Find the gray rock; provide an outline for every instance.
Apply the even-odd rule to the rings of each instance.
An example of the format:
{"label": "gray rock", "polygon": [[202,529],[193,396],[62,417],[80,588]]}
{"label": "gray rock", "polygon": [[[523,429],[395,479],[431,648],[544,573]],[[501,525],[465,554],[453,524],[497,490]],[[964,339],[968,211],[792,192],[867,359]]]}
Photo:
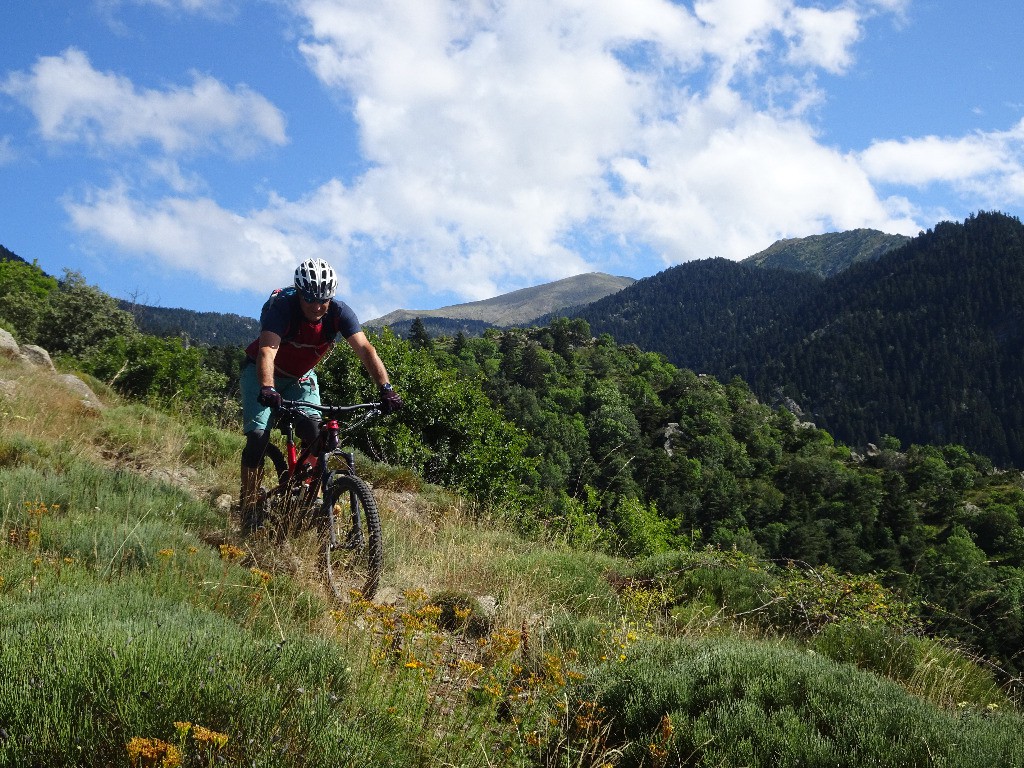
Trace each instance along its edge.
{"label": "gray rock", "polygon": [[493,621],[497,617],[498,602],[495,597],[488,595],[483,595],[476,598],[478,604],[484,617],[489,621]]}
{"label": "gray rock", "polygon": [[99,400],[89,386],[82,380],[73,374],[62,374],[56,378],[68,389],[81,397],[82,404],[87,408],[94,410],[101,410],[105,407]]}
{"label": "gray rock", "polygon": [[50,371],[56,371],[48,351],[36,345],[27,344],[20,347],[20,358],[35,366],[44,368]]}
{"label": "gray rock", "polygon": [[668,456],[672,457],[674,453],[673,439],[683,434],[678,423],[668,423],[665,427],[659,434],[663,435],[663,449]]}
{"label": "gray rock", "polygon": [[17,358],[20,354],[19,346],[11,334],[0,327],[0,353],[11,358]]}

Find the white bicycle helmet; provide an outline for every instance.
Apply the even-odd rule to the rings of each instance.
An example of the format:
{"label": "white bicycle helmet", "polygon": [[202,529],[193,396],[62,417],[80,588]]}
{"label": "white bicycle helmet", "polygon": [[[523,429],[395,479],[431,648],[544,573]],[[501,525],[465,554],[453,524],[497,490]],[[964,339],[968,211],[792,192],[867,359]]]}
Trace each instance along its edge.
{"label": "white bicycle helmet", "polygon": [[337,286],[337,280],[335,272],[327,261],[320,259],[310,259],[301,263],[296,269],[294,275],[294,285],[306,301],[326,301],[334,297]]}

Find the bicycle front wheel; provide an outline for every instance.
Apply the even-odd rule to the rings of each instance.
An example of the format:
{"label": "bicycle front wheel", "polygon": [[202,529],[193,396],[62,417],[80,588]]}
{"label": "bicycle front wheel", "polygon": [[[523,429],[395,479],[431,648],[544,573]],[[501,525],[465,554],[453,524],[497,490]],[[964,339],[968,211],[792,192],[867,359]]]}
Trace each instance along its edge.
{"label": "bicycle front wheel", "polygon": [[354,591],[369,601],[377,593],[383,568],[383,548],[381,526],[378,507],[369,487],[363,480],[353,475],[335,474],[329,479],[324,495],[324,511],[327,516],[328,526],[323,538],[324,566],[326,581],[337,599],[346,601]]}

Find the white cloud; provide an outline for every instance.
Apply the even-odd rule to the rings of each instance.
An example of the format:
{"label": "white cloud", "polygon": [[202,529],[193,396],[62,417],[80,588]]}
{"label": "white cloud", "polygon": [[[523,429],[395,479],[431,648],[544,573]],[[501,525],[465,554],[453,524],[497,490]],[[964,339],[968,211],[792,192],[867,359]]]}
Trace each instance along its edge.
{"label": "white cloud", "polygon": [[329,258],[326,243],[302,232],[290,231],[288,222],[275,215],[272,209],[243,216],[226,210],[209,198],[170,197],[146,203],[140,202],[124,184],[91,192],[83,199],[64,203],[73,225],[80,230],[102,238],[123,251],[149,253],[168,265],[195,273],[227,289],[268,291],[303,258]]}
{"label": "white cloud", "polygon": [[860,161],[875,183],[902,185],[923,189],[938,185],[949,188],[976,207],[994,208],[1003,210],[1024,204],[1024,119],[1007,131],[976,132],[965,137],[946,137],[928,136],[912,139],[877,141],[860,155]]}
{"label": "white cloud", "polygon": [[[425,0],[301,0],[295,4],[308,19],[309,33],[301,48],[320,80],[352,98],[366,156],[376,165],[342,196],[373,199],[377,224],[398,247],[400,257],[432,288],[450,282],[470,298],[480,298],[503,276],[559,277],[587,266],[562,246],[572,234],[589,227],[591,238],[621,237],[655,246],[669,263],[712,254],[744,257],[771,242],[770,238],[848,225],[907,229],[914,226],[905,216],[891,217],[856,162],[816,143],[813,128],[782,113],[758,113],[755,104],[773,99],[752,91],[762,79],[789,93],[796,115],[817,98],[814,74],[848,69],[862,20],[855,6],[843,4],[830,11],[801,7],[788,0],[704,0],[692,8],[663,0],[586,0],[449,3]],[[591,265],[602,266],[600,254],[583,253]],[[403,233],[417,245],[402,252]]]}
{"label": "white cloud", "polygon": [[919,227],[901,211],[893,210],[878,197],[856,160],[818,144],[809,128],[795,120],[783,121],[738,107],[736,113],[709,119],[713,109],[697,102],[676,127],[689,135],[694,146],[681,146],[660,126],[648,132],[646,162],[626,158],[614,164],[624,192],[611,206],[611,227],[635,239],[648,238],[662,254],[666,265],[698,257],[744,258],[782,237],[858,227],[875,227],[891,232],[916,233]]}
{"label": "white cloud", "polygon": [[[778,239],[862,226],[914,235],[920,210],[896,192],[884,198],[875,185],[949,184],[962,189],[996,180],[1002,194],[1022,196],[1021,124],[1006,133],[877,142],[860,154],[825,145],[807,109],[821,99],[819,76],[850,72],[867,18],[879,13],[902,14],[907,0],[802,4],[792,0],[699,0],[690,6],[668,0],[563,0],[290,0],[306,27],[299,47],[315,76],[354,110],[365,172],[349,181],[331,180],[290,199],[271,193],[260,209],[235,213],[222,207],[186,158],[159,158],[147,166],[171,191],[151,200],[126,182],[66,203],[75,225],[129,252],[143,252],[231,288],[270,289],[303,257],[327,257],[351,282],[342,288],[365,317],[384,314],[424,287],[432,295],[451,291],[466,301],[592,269],[630,273],[634,270],[607,243],[617,243],[623,254],[651,250],[663,266],[709,256],[744,258]],[[247,89],[197,77],[192,86],[159,92],[141,90],[125,78],[93,71],[82,53],[72,50],[9,79],[4,89],[33,106],[43,133],[54,140],[134,147],[151,141],[167,152],[284,142],[284,119],[273,106]],[[41,70],[44,63],[72,75],[67,92]]]}
{"label": "white cloud", "polygon": [[911,139],[876,141],[860,156],[866,170],[878,181],[921,186],[936,182],[960,183],[982,178],[1009,176],[1024,170],[1024,120],[1008,131],[982,132],[959,138],[929,136]]}
{"label": "white cloud", "polygon": [[284,116],[268,100],[243,85],[231,89],[209,76],[194,74],[192,85],[163,90],[137,89],[127,77],[95,70],[84,52],[70,47],[60,55],[40,57],[30,71],[12,73],[0,86],[1,91],[20,101],[34,113],[42,137],[48,141],[67,143],[81,142],[96,148],[136,148],[152,142],[166,153],[180,153],[215,148],[240,156],[252,154],[267,143],[282,144],[286,142]]}
{"label": "white cloud", "polygon": [[789,14],[793,45],[789,55],[791,61],[797,64],[806,64],[820,67],[829,72],[840,73],[846,70],[852,62],[852,46],[860,36],[860,20],[856,11],[851,8],[841,8],[831,11],[815,8],[804,8],[794,7]]}

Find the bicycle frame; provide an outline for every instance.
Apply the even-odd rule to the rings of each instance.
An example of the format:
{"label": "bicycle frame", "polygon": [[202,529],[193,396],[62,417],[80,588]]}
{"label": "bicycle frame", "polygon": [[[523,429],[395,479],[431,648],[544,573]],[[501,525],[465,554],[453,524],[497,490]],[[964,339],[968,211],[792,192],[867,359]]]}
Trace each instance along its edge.
{"label": "bicycle frame", "polygon": [[[364,418],[348,427],[348,432],[380,413],[380,404],[372,402],[345,406],[323,406],[300,401],[284,400],[280,412],[285,417],[279,426],[285,435],[286,443],[285,458],[288,472],[279,477],[279,488],[283,489],[297,478],[301,482],[311,481],[316,477],[316,483],[311,483],[310,492],[315,496],[327,475],[317,469],[326,465],[328,457],[333,454],[342,456],[346,461],[345,473],[354,473],[354,452],[339,451],[341,428],[338,417],[361,411],[365,412]],[[321,423],[316,437],[310,445],[304,446],[300,452],[295,442],[293,418],[303,416],[302,409],[316,410],[327,417]]]}

